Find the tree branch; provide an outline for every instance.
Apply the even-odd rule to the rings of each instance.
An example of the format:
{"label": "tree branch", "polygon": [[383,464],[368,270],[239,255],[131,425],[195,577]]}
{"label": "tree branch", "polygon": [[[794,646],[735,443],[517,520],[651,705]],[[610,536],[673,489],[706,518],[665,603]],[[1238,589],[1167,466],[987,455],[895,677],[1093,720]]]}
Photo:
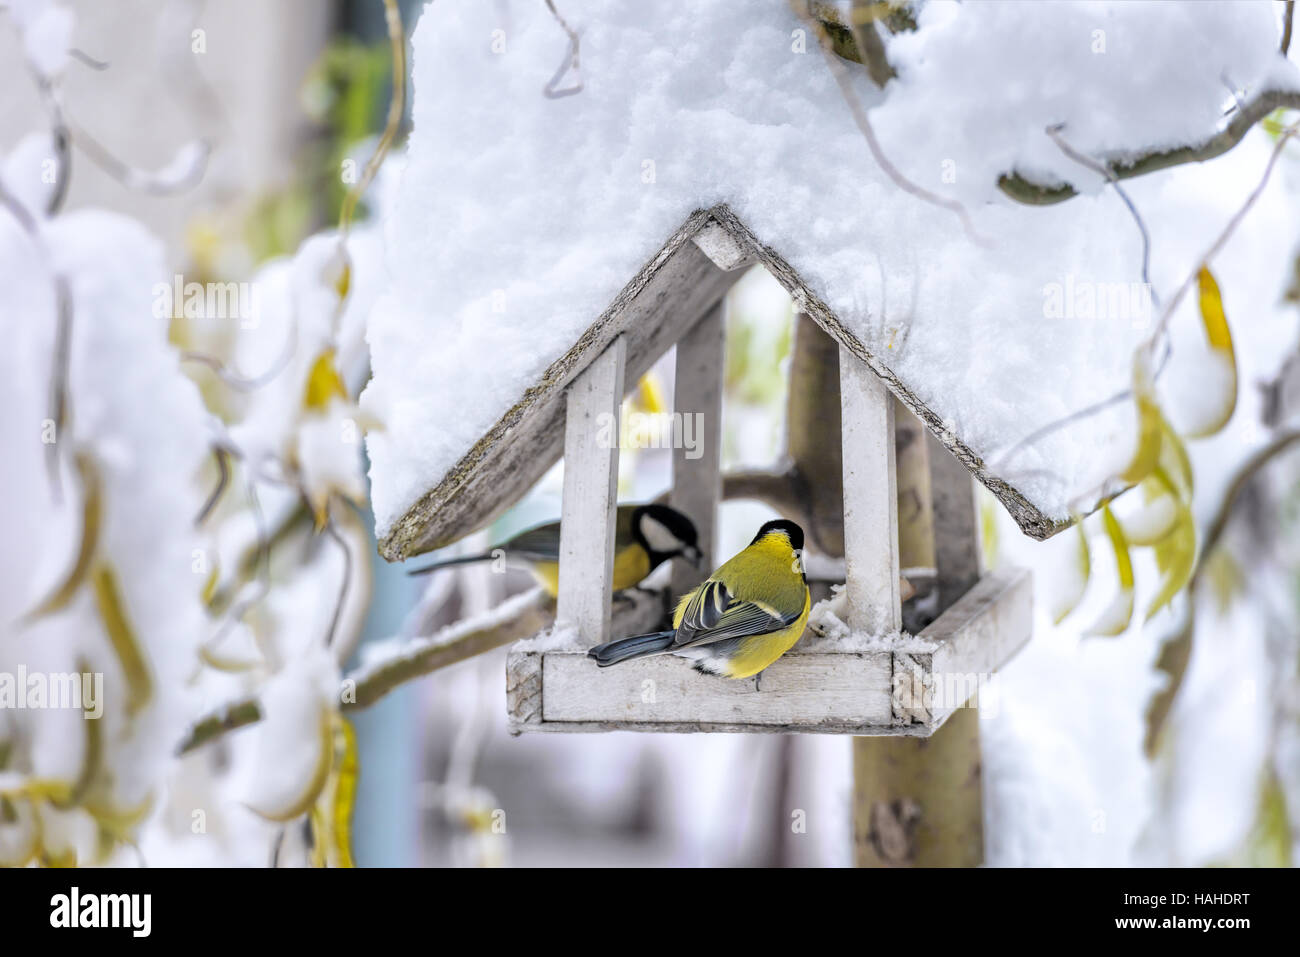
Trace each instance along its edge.
{"label": "tree branch", "polygon": [[[1202,142],[1170,149],[1156,149],[1145,151],[1133,158],[1128,150],[1121,156],[1103,157],[1100,161],[1112,180],[1139,176],[1191,162],[1201,162],[1218,157],[1236,146],[1256,123],[1278,109],[1300,109],[1300,92],[1283,90],[1266,90],[1239,108],[1223,128]],[[1007,195],[1021,203],[1036,205],[1049,205],[1067,200],[1078,194],[1075,187],[1067,183],[1042,183],[1013,171],[999,177],[998,186]]]}

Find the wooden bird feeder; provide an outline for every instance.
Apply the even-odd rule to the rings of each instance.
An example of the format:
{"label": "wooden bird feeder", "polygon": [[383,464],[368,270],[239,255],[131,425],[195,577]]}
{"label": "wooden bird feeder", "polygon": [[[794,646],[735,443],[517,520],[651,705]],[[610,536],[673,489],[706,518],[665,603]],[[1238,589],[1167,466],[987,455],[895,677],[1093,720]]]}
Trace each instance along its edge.
{"label": "wooden bird feeder", "polygon": [[[565,460],[556,634],[572,635],[567,643],[526,640],[511,648],[507,668],[508,717],[513,731],[807,732],[928,737],[968,701],[981,678],[1005,663],[1027,640],[1032,629],[1030,575],[1019,569],[981,575],[972,476],[988,486],[1029,534],[1042,539],[1058,528],[1014,489],[986,473],[979,459],[827,308],[783,259],[766,247],[724,206],[695,212],[572,347],[466,457],[400,521],[381,547],[389,557],[403,557],[446,544],[485,524],[515,501],[563,454]],[[732,681],[695,672],[687,660],[663,655],[600,670],[585,652],[600,641],[662,627],[671,602],[716,565],[716,515],[723,484],[719,471],[725,293],[746,267],[760,262],[790,291],[799,312],[829,336],[828,375],[839,378],[840,424],[828,420],[811,441],[842,446],[842,505],[835,533],[842,537],[848,639],[809,633],[756,681]],[[618,423],[625,391],[676,343],[675,411],[702,415],[702,456],[675,450],[671,503],[695,519],[708,570],[674,567],[671,588],[612,605],[610,591],[619,449],[600,424]],[[938,615],[914,636],[903,635],[896,418],[905,418],[914,444],[907,461],[926,475],[907,486],[912,499],[923,489]]]}

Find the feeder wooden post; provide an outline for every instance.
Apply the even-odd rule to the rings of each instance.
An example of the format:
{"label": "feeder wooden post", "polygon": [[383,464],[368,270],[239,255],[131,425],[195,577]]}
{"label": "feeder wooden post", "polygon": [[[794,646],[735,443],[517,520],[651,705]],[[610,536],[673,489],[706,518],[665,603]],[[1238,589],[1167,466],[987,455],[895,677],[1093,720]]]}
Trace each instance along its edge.
{"label": "feeder wooden post", "polygon": [[[859,866],[978,866],[983,863],[983,816],[979,713],[976,697],[966,702],[938,702],[944,710],[955,707],[943,725],[929,738],[859,737],[854,740],[854,829],[855,863]],[[906,488],[929,488],[932,496],[935,558],[940,612],[945,611],[979,579],[979,554],[971,476],[943,446],[931,436],[926,455],[910,459],[912,471],[928,470],[928,474],[899,475],[897,484]],[[979,676],[939,674],[928,676],[948,688],[969,685],[960,679],[978,680]],[[899,674],[895,657],[894,689],[915,680],[914,674]]]}
{"label": "feeder wooden post", "polygon": [[895,443],[893,399],[882,380],[846,348],[840,352],[840,381],[842,417],[844,528],[849,624],[855,630],[881,636],[901,631]]}
{"label": "feeder wooden post", "polygon": [[948,608],[979,580],[981,564],[973,480],[966,468],[932,435],[928,433],[928,460],[933,503],[936,571],[940,611]]}
{"label": "feeder wooden post", "polygon": [[673,562],[672,591],[674,600],[698,585],[715,567],[717,513],[721,490],[720,456],[722,442],[721,417],[724,365],[725,297],[677,342],[673,412],[682,419],[682,434],[694,437],[694,448],[687,448],[684,442],[674,442],[670,504],[694,520],[703,559],[698,569],[682,558]]}
{"label": "feeder wooden post", "polygon": [[575,627],[584,648],[607,641],[609,636],[621,415],[626,361],[626,340],[621,336],[574,378],[566,393],[562,515],[556,625]]}

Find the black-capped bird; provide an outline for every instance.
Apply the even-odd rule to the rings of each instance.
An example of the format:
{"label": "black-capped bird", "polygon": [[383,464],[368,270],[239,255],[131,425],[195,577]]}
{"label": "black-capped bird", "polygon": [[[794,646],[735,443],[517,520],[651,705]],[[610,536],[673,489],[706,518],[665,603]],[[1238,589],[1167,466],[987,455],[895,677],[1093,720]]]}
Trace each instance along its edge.
{"label": "black-capped bird", "polygon": [[[634,587],[665,561],[680,555],[697,566],[702,559],[695,525],[686,515],[664,504],[620,505],[616,511],[615,548],[612,582],[613,592]],[[502,559],[508,563],[527,568],[553,598],[558,592],[560,522],[552,522],[524,530],[485,553],[442,560],[409,573],[413,575],[424,574],[444,567]]]}
{"label": "black-capped bird", "polygon": [[795,644],[804,631],[810,609],[810,595],[802,565],[803,531],[794,521],[778,520],[764,523],[750,545],[726,562],[706,581],[679,602],[671,630],[616,640],[592,648],[588,654],[602,667],[650,655],[673,654],[695,660],[695,670],[741,679],[760,673]]}

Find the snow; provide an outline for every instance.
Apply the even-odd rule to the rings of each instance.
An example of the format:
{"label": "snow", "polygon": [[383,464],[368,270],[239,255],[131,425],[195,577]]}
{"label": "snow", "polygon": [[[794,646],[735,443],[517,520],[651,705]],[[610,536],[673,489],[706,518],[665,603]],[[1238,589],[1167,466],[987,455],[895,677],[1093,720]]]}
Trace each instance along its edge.
{"label": "snow", "polygon": [[72,45],[71,38],[75,21],[72,13],[60,4],[46,0],[7,0],[0,8],[7,10],[17,23],[22,36],[24,53],[30,65],[44,77],[54,77],[62,71],[67,62]]}
{"label": "snow", "polygon": [[831,585],[832,597],[816,602],[809,613],[808,626],[813,635],[804,635],[796,649],[801,652],[838,652],[849,653],[894,652],[910,654],[924,654],[934,652],[938,646],[933,640],[903,632],[875,634],[854,631],[844,620],[848,614],[848,599],[843,585]]}
{"label": "snow", "polygon": [[[1129,458],[1133,415],[1122,406],[1057,433],[1004,464],[996,457],[1026,433],[1126,386],[1132,349],[1149,330],[1130,316],[1049,318],[1046,290],[1069,283],[1096,291],[1140,281],[1138,233],[1120,201],[1049,139],[1045,126],[1063,123],[1062,135],[1077,151],[1110,154],[1202,140],[1218,127],[1235,90],[1250,95],[1263,83],[1296,86],[1295,70],[1277,57],[1275,14],[1269,4],[1023,3],[926,4],[918,31],[889,41],[899,75],[881,94],[862,76],[856,84],[887,155],[914,183],[965,203],[990,249],[971,243],[950,211],[925,204],[892,184],[872,159],[811,36],[797,53],[800,24],[783,4],[715,0],[688,5],[610,5],[573,0],[563,12],[582,33],[583,92],[554,101],[540,93],[566,52],[567,38],[542,5],[504,10],[489,4],[444,2],[427,6],[414,33],[414,127],[388,225],[388,290],[374,308],[368,331],[374,375],[361,401],[387,428],[369,436],[373,503],[380,535],[459,459],[579,336],[692,210],[725,202],[965,441],[1051,517],[1068,516],[1072,500]],[[997,191],[997,176],[1012,169],[1050,181],[1070,181],[1085,194],[1058,206],[1027,208]],[[1189,260],[1156,258],[1156,288],[1180,282]],[[1193,199],[1180,172],[1152,219]],[[997,96],[970,77],[998,75]],[[504,52],[494,52],[493,30],[504,30]]]}
{"label": "snow", "polygon": [[[161,247],[141,226],[124,217],[100,211],[80,211],[39,225],[43,244],[38,248],[9,215],[0,216],[0,280],[6,289],[4,379],[9,386],[0,433],[7,457],[2,493],[6,548],[0,552],[0,613],[5,639],[0,645],[0,672],[76,673],[85,670],[103,673],[105,710],[100,722],[104,765],[114,773],[96,778],[96,798],[103,807],[126,810],[157,790],[176,743],[173,733],[189,719],[185,688],[207,620],[199,597],[203,580],[192,571],[192,551],[201,544],[192,524],[201,496],[198,471],[207,458],[205,413],[194,386],[180,375],[174,350],[166,342],[166,325],[150,319],[150,289],[162,269]],[[151,678],[152,697],[141,712],[128,713],[125,679],[87,586],[63,610],[25,622],[19,620],[68,572],[80,534],[81,489],[67,463],[75,450],[92,457],[100,469],[104,506],[96,555],[112,568],[122,605],[141,647]],[[5,711],[0,736],[23,743],[11,766],[35,776],[74,781],[83,761],[87,724],[77,711]],[[45,467],[42,425],[47,416],[53,337],[54,274],[67,278],[74,311],[69,383],[72,414],[57,440],[63,462],[62,499],[55,501]],[[43,815],[47,849],[76,849],[80,860],[93,858],[94,828],[85,842],[85,812]]]}

